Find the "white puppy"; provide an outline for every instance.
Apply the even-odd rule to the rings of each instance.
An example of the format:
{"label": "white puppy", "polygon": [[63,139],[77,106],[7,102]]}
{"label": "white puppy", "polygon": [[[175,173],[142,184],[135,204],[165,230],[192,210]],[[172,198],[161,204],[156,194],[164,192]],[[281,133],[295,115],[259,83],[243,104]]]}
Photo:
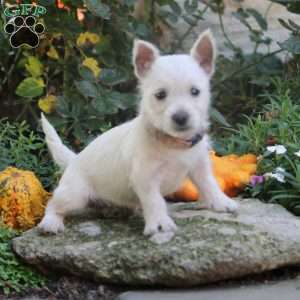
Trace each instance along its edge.
{"label": "white puppy", "polygon": [[208,206],[217,211],[227,211],[232,212],[237,209],[237,203],[226,196],[220,189],[213,175],[208,150],[208,139],[206,135],[209,125],[210,87],[210,78],[214,71],[215,55],[215,45],[210,31],[206,31],[200,35],[189,55],[172,55],[160,56],[158,49],[150,43],[139,40],[134,43],[133,58],[135,73],[139,80],[142,99],[138,116],[131,121],[114,128],[99,136],[77,155],[64,146],[54,129],[43,115],[42,122],[48,146],[56,163],[65,169],[64,173],[47,206],[45,215],[39,226],[44,231],[56,233],[64,229],[63,218],[71,211],[84,208],[90,200],[100,200],[119,206],[134,208],[141,205],[145,221],[144,235],[152,235],[159,232],[174,232],[177,226],[169,216],[164,197],[176,191],[185,177],[189,176],[199,189]]}

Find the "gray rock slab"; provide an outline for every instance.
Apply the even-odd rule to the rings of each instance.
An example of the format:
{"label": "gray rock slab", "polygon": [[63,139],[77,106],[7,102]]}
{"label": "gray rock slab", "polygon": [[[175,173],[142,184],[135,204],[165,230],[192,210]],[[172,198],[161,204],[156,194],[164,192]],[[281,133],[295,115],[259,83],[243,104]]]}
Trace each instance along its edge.
{"label": "gray rock slab", "polygon": [[164,236],[156,242],[143,236],[143,221],[140,216],[124,214],[119,210],[95,211],[81,215],[74,216],[66,220],[66,232],[54,236],[42,234],[36,229],[31,230],[13,240],[13,249],[25,261],[44,271],[61,271],[101,282],[137,286],[150,286],[187,287],[240,277],[282,267],[300,264],[300,220],[278,205],[272,204],[265,204],[255,199],[241,200],[241,206],[237,215],[200,210],[198,203],[188,204],[175,204],[170,206],[171,213],[178,226],[178,231],[174,237]]}
{"label": "gray rock slab", "polygon": [[188,290],[170,291],[165,290],[147,291],[135,291],[123,293],[116,298],[116,300],[193,300],[225,300],[223,299],[237,300],[300,300],[300,279],[296,279],[294,280],[290,280],[269,284],[262,284],[238,287],[237,286],[227,287],[208,288]]}

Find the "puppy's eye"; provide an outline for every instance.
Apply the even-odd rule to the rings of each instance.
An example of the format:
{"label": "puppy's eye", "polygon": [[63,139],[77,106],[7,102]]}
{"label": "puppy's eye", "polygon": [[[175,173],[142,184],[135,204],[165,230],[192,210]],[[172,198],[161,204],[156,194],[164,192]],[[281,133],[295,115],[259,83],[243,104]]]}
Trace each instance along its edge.
{"label": "puppy's eye", "polygon": [[167,93],[166,90],[162,89],[163,90],[159,90],[156,94],[155,92],[155,97],[159,100],[163,100],[167,97]]}
{"label": "puppy's eye", "polygon": [[192,87],[190,91],[191,95],[194,96],[198,96],[200,94],[200,90],[194,87]]}

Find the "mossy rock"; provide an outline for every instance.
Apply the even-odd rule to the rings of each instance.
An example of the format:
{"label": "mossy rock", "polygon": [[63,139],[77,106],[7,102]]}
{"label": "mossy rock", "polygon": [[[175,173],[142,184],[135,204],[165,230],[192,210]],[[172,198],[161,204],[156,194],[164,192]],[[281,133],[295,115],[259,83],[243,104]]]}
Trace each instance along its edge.
{"label": "mossy rock", "polygon": [[197,209],[197,204],[174,204],[169,207],[178,226],[178,233],[168,242],[158,245],[142,235],[144,223],[141,217],[127,214],[104,213],[92,212],[70,217],[66,222],[66,229],[64,233],[54,236],[41,234],[37,229],[33,229],[14,239],[13,246],[16,253],[27,262],[44,271],[53,272],[61,271],[91,279],[101,282],[139,286],[168,286],[181,287],[194,286],[266,271],[289,265],[298,265],[300,261],[300,220],[278,205],[266,204],[254,199],[242,200],[238,215],[226,214]]}

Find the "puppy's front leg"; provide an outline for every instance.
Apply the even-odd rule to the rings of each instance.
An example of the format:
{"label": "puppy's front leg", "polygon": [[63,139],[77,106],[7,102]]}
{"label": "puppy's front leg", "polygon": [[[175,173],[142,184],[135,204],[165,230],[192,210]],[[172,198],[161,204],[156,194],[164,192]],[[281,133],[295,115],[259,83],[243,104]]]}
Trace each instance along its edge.
{"label": "puppy's front leg", "polygon": [[168,214],[165,200],[161,194],[160,191],[158,182],[152,177],[146,179],[144,173],[143,176],[134,176],[133,183],[133,187],[141,203],[145,220],[145,224],[144,235],[151,235],[155,234],[159,232],[174,232],[177,228],[174,222]]}
{"label": "puppy's front leg", "polygon": [[205,205],[212,209],[216,211],[223,212],[233,212],[237,210],[238,204],[223,193],[218,184],[213,174],[211,163],[208,151],[202,151],[205,152],[201,154],[201,156],[193,169],[190,173],[191,178],[200,191],[201,195],[204,199]]}

